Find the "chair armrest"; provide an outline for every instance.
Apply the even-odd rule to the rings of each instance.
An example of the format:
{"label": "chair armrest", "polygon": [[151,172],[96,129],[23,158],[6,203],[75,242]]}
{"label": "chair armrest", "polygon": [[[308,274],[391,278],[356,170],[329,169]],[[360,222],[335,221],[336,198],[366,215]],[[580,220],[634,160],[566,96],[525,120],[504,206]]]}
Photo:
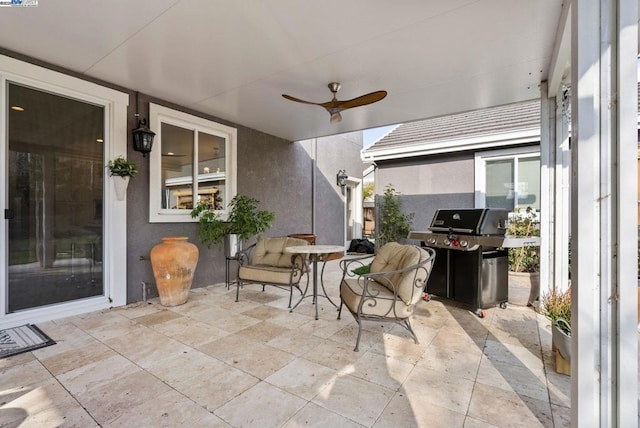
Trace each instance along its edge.
{"label": "chair armrest", "polygon": [[359,257],[345,259],[340,262],[340,267],[343,273],[343,279],[348,276],[349,277],[353,277],[357,275],[353,271],[353,270],[371,263],[368,261],[371,260],[376,256],[372,254],[368,255]]}
{"label": "chair armrest", "polygon": [[237,261],[239,266],[242,265],[250,264],[251,258],[253,251],[256,246],[256,242],[248,247],[238,252],[236,256],[237,257]]}
{"label": "chair armrest", "polygon": [[[368,295],[368,284],[371,280],[385,286],[389,289],[394,291],[394,298],[397,298],[398,292],[399,291],[396,285],[389,279],[397,275],[401,275],[408,272],[415,271],[413,277],[414,287],[417,287],[419,283],[422,288],[429,278],[433,264],[433,260],[435,257],[435,251],[431,250],[428,257],[413,265],[396,270],[379,272],[363,274],[359,276],[358,281],[363,280],[363,295]],[[417,275],[420,270],[425,271],[425,276],[424,280],[418,280]]]}
{"label": "chair armrest", "polygon": [[295,270],[299,269],[303,272],[307,272],[309,269],[309,258],[308,254],[292,254],[291,259],[292,269],[295,273]]}

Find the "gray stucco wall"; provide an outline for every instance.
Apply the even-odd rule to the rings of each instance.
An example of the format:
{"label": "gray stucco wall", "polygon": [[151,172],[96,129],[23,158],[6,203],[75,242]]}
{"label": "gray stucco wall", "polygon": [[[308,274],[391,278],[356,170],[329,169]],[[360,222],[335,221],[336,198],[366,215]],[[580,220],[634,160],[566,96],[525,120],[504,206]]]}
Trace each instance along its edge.
{"label": "gray stucco wall", "polygon": [[[274,211],[277,215],[274,224],[265,236],[280,236],[292,233],[310,233],[313,229],[314,198],[316,217],[316,232],[319,243],[340,243],[344,241],[344,204],[338,188],[335,184],[335,175],[339,169],[346,169],[350,176],[361,177],[362,171],[359,154],[362,144],[362,132],[347,135],[317,138],[314,151],[311,141],[291,142],[143,94],[138,94],[137,107],[135,91],[17,53],[0,48],[0,54],[8,56],[127,93],[130,99],[127,115],[128,131],[138,126],[137,112],[144,118],[149,118],[149,102],[161,105],[235,127],[238,131],[238,182],[237,191],[261,200],[261,208]],[[127,302],[142,300],[142,282],[148,283],[149,296],[157,296],[149,255],[151,248],[165,236],[186,236],[199,247],[200,256],[192,287],[200,287],[224,281],[225,259],[222,250],[216,247],[209,249],[202,245],[197,238],[198,223],[149,223],[149,159],[132,149],[132,133],[128,132],[128,158],[137,164],[139,172],[130,182],[127,192],[127,224],[120,227],[127,227],[127,266],[120,267],[127,270]],[[314,197],[314,164],[317,164],[316,192]]]}
{"label": "gray stucco wall", "polygon": [[356,132],[329,137],[318,138],[316,144],[317,149],[318,169],[316,188],[317,199],[315,210],[315,221],[317,240],[318,244],[331,244],[340,245],[344,243],[346,239],[344,226],[345,222],[345,206],[340,187],[336,185],[336,176],[339,170],[344,169],[348,176],[362,178],[362,163],[359,155],[363,141],[361,132]]}
{"label": "gray stucco wall", "polygon": [[[264,236],[281,236],[293,233],[311,233],[313,226],[313,207],[314,203],[313,182],[314,157],[317,157],[316,194],[316,233],[319,243],[344,243],[344,207],[338,188],[335,184],[335,174],[339,168],[349,167],[349,174],[361,176],[359,154],[362,144],[361,132],[345,136],[323,137],[313,141],[291,142],[248,128],[231,123],[154,98],[139,94],[140,114],[147,118],[149,102],[162,105],[234,127],[238,129],[237,154],[238,192],[254,197],[260,201],[260,208],[275,211],[276,218],[272,228],[267,231]],[[148,258],[151,248],[165,236],[188,236],[190,241],[199,246],[200,256],[193,282],[194,289],[225,281],[225,260],[223,250],[217,247],[208,248],[199,242],[197,223],[149,223],[149,161],[133,149],[130,140],[128,156],[139,165],[139,173],[130,183],[127,194],[128,210],[128,276],[128,302],[142,300],[142,282],[146,282],[149,297],[157,295],[151,264]],[[136,127],[135,100],[129,110],[129,129]],[[232,277],[235,276],[236,265],[231,263]]]}
{"label": "gray stucco wall", "polygon": [[437,209],[460,208],[474,208],[474,154],[470,152],[464,152],[448,155],[441,155],[429,157],[413,158],[405,160],[383,161],[378,161],[375,178],[375,190],[377,201],[384,192],[385,188],[389,183],[400,193],[404,212],[414,212],[413,230],[426,230],[430,223]]}

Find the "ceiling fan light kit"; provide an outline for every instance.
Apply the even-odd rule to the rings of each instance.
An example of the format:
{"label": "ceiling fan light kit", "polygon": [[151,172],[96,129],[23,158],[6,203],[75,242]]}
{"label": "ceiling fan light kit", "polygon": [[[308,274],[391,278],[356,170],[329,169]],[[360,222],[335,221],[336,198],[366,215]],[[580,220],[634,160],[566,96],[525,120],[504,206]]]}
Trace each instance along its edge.
{"label": "ceiling fan light kit", "polygon": [[336,98],[337,93],[341,87],[340,83],[336,82],[332,82],[327,85],[333,95],[332,101],[321,103],[307,101],[284,94],[281,95],[286,99],[292,101],[306,104],[317,105],[325,108],[330,115],[330,124],[341,122],[342,119],[341,112],[347,109],[357,107],[374,103],[379,101],[386,97],[387,92],[383,90],[369,93],[349,100],[341,101]]}

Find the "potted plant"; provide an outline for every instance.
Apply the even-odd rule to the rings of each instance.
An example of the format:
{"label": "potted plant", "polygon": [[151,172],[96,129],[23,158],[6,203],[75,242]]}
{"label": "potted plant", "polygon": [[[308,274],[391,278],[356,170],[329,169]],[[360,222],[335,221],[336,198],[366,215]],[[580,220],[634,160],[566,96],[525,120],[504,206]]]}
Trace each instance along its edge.
{"label": "potted plant", "polygon": [[559,373],[570,374],[569,364],[571,360],[571,292],[570,288],[565,291],[555,289],[550,292],[543,295],[542,300],[541,313],[551,321],[552,335],[552,343],[556,351],[556,368]]}
{"label": "potted plant", "polygon": [[129,179],[138,173],[136,164],[126,159],[121,155],[116,158],[109,161],[106,167],[109,171],[111,177],[114,177],[114,189],[118,200],[124,200],[125,195],[129,180]]}
{"label": "potted plant", "polygon": [[237,194],[228,205],[230,211],[226,221],[222,219],[218,213],[214,211],[209,200],[200,200],[191,212],[192,218],[199,218],[199,236],[202,242],[209,247],[214,244],[219,245],[224,242],[226,257],[234,257],[237,251],[242,249],[243,242],[265,231],[270,228],[275,218],[275,213],[258,209],[259,200],[245,195]]}
{"label": "potted plant", "polygon": [[389,242],[397,242],[406,238],[411,230],[414,213],[406,213],[402,211],[402,203],[398,193],[391,184],[388,184],[385,189],[382,202],[380,206],[379,228],[380,230],[376,237],[376,246],[379,248]]}
{"label": "potted plant", "polygon": [[[508,258],[509,282],[527,289],[529,295],[526,302],[527,306],[539,305],[539,284],[540,250],[538,246],[526,246],[524,247],[508,249]],[[540,236],[539,220],[536,212],[529,206],[523,214],[518,208],[509,220],[508,227],[506,235],[514,237],[525,237]],[[516,301],[517,295],[509,300],[513,303],[519,303],[524,304],[524,295],[521,302]]]}

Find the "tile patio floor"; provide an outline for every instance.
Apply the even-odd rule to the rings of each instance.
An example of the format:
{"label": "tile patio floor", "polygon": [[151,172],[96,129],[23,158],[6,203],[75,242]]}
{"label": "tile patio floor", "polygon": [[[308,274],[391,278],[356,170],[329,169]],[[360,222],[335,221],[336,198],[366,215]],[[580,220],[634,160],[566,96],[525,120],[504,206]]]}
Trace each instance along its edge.
{"label": "tile patio floor", "polygon": [[[307,298],[292,314],[287,309],[288,292],[270,287],[248,286],[241,290],[240,302],[235,302],[235,288],[228,292],[222,283],[193,290],[186,305],[166,309],[156,300],[38,325],[58,343],[36,351],[0,360],[0,427],[162,427],[302,427],[460,427],[569,426],[570,377],[555,373],[547,321],[527,307],[510,305],[507,309],[489,309],[484,320],[451,301],[421,301],[413,322],[421,343],[416,346],[399,326],[366,323],[359,352],[353,352],[357,327],[348,311],[338,322],[335,309],[324,299],[320,299],[320,320],[313,320],[313,306]],[[325,281],[331,295],[336,296],[339,277],[336,261],[332,263]]]}

